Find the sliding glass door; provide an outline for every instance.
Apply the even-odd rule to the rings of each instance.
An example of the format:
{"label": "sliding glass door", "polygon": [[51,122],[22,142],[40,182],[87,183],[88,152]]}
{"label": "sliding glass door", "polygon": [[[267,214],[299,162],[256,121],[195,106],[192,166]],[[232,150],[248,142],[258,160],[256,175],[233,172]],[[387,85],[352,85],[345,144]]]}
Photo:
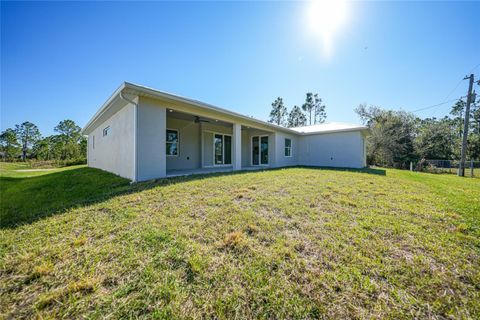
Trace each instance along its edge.
{"label": "sliding glass door", "polygon": [[268,163],[268,136],[253,136],[252,139],[252,165],[267,165]]}
{"label": "sliding glass door", "polygon": [[231,136],[219,134],[214,134],[214,165],[230,165],[232,162],[232,145]]}
{"label": "sliding glass door", "polygon": [[252,165],[259,165],[259,154],[260,156],[259,147],[259,138],[258,136],[254,136],[253,138],[252,136]]}

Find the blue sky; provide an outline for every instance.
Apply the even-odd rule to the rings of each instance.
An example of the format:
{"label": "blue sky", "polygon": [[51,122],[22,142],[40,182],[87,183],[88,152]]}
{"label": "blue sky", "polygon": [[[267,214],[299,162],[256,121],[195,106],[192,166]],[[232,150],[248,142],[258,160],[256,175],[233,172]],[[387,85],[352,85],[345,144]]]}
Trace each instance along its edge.
{"label": "blue sky", "polygon": [[[54,126],[63,119],[72,119],[83,126],[115,89],[125,80],[193,98],[265,120],[268,116],[271,102],[278,96],[283,97],[287,106],[301,105],[307,91],[319,93],[327,107],[327,121],[360,122],[353,110],[360,102],[393,109],[416,110],[467,94],[467,82],[460,80],[476,66],[475,73],[480,76],[480,48],[478,19],[480,2],[348,2],[348,18],[334,39],[332,53],[327,58],[318,37],[309,32],[306,20],[307,2],[151,2],[139,3],[117,2],[45,2],[37,3],[1,2],[1,130],[27,120],[36,123],[44,135],[52,134]],[[416,113],[421,117],[442,116],[448,112],[450,103]]]}

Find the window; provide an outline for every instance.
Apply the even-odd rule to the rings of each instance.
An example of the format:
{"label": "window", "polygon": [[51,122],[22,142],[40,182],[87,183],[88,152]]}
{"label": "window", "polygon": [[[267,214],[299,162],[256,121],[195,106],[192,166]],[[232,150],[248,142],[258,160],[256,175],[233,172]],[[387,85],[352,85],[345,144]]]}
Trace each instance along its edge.
{"label": "window", "polygon": [[109,125],[108,127],[104,128],[103,131],[103,135],[104,137],[109,135],[111,130]]}
{"label": "window", "polygon": [[291,157],[291,139],[285,138],[285,147],[284,151],[285,157]]}
{"label": "window", "polygon": [[169,156],[178,156],[178,130],[167,129],[166,132],[166,155]]}
{"label": "window", "polygon": [[214,165],[228,165],[232,164],[232,140],[231,136],[227,135],[219,134],[214,134]]}
{"label": "window", "polygon": [[95,136],[93,136],[92,139],[92,144],[94,150],[95,148]]}

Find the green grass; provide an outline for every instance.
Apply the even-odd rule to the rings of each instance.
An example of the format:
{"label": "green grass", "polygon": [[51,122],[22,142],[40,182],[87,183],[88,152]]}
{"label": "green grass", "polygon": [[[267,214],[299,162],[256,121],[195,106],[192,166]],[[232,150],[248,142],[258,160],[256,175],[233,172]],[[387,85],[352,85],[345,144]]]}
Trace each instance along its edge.
{"label": "green grass", "polygon": [[384,176],[367,172],[301,168],[177,178],[133,185],[122,179],[95,169],[77,167],[33,174],[29,178],[5,168],[1,173],[0,317],[13,318],[201,318],[451,318],[479,319],[480,313],[480,180],[387,169]]}

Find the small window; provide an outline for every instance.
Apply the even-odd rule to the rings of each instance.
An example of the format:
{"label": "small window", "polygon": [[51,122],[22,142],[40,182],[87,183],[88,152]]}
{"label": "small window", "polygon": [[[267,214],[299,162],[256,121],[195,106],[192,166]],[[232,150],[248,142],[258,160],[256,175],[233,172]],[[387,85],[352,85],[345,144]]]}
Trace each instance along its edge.
{"label": "small window", "polygon": [[94,150],[95,148],[95,136],[93,136],[92,139],[92,146]]}
{"label": "small window", "polygon": [[178,156],[178,132],[177,130],[167,129],[166,134],[166,155],[169,156]]}
{"label": "small window", "polygon": [[103,135],[104,137],[109,135],[111,130],[109,125],[108,127],[104,128],[103,131]]}
{"label": "small window", "polygon": [[285,141],[285,147],[284,154],[285,152],[285,157],[291,157],[291,139],[286,138]]}

